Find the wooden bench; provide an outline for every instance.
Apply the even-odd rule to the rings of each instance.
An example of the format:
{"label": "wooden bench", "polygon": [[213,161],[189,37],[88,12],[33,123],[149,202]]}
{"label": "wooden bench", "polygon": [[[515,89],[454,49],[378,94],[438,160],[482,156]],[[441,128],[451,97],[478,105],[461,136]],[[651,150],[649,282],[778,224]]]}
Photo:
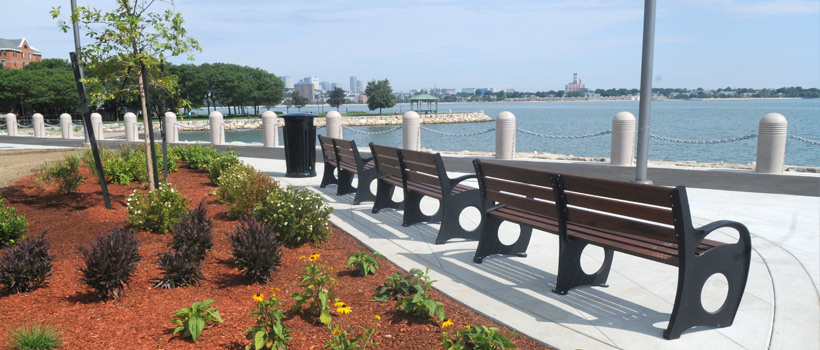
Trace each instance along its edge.
{"label": "wooden bench", "polygon": [[[481,199],[479,189],[461,184],[464,180],[477,177],[472,174],[450,179],[446,171],[440,154],[402,149],[399,153],[404,193],[404,209],[402,225],[406,227],[419,222],[440,222],[441,224],[435,243],[442,244],[453,238],[478,239],[483,226],[483,219],[475,230],[469,231],[462,227],[460,223],[460,216],[463,210],[469,207],[481,207]],[[425,215],[420,208],[420,201],[426,196],[438,199],[440,204],[440,211],[433,215]]]}
{"label": "wooden bench", "polygon": [[324,166],[324,171],[320,187],[324,189],[327,185],[334,184],[338,184],[338,179],[335,174],[338,165],[337,164],[334,146],[331,138],[323,135],[317,135],[322,151]]}
{"label": "wooden bench", "polygon": [[[354,141],[335,138],[331,138],[334,146],[335,156],[338,169],[338,180],[337,195],[342,195],[355,192],[353,203],[358,204],[365,201],[371,201],[375,199],[375,194],[370,190],[370,183],[376,179],[376,170],[373,162],[373,158],[362,158]],[[353,186],[352,182],[354,176],[358,176],[358,182],[357,186]]]}
{"label": "wooden bench", "polygon": [[399,202],[393,200],[392,198],[396,187],[403,188],[403,184],[401,168],[399,157],[399,148],[387,146],[377,145],[372,142],[369,144],[377,174],[377,189],[376,196],[372,210],[372,213],[377,213],[383,208],[403,209],[403,200]]}
{"label": "wooden bench", "polygon": [[[487,255],[498,254],[525,256],[533,228],[558,235],[558,219],[551,173],[539,170],[504,165],[500,163],[484,162],[476,158],[473,162],[477,176],[483,206],[481,210],[485,223],[474,258],[474,263],[481,263]],[[520,232],[516,241],[511,244],[503,244],[499,238],[499,227],[505,220],[520,225]]]}
{"label": "wooden bench", "polygon": [[[590,275],[583,271],[580,261],[584,247],[589,244],[678,267],[677,293],[669,323],[662,335],[668,339],[678,339],[683,331],[696,326],[726,327],[731,325],[738,309],[748,276],[751,254],[751,241],[748,229],[742,223],[725,220],[714,222],[699,228],[693,227],[685,186],[671,188],[561,174],[553,176],[559,220],[560,249],[557,281],[554,292],[565,295],[571,288],[582,285],[603,283],[611,265],[611,254],[598,272]],[[700,301],[705,281],[715,274],[722,274],[728,282],[728,292],[724,304],[715,312],[707,312]],[[739,237],[737,243],[726,243],[705,239],[712,231],[726,227],[736,230]]]}

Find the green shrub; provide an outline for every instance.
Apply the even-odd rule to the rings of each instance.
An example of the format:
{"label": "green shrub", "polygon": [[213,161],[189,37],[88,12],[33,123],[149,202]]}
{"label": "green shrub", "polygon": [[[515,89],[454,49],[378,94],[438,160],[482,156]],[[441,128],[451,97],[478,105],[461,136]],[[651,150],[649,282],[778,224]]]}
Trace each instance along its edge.
{"label": "green shrub", "polygon": [[375,274],[376,271],[380,266],[376,258],[383,258],[385,257],[377,252],[375,252],[372,256],[360,251],[352,254],[348,258],[346,268],[354,267],[363,276],[370,274]]}
{"label": "green shrub", "polygon": [[219,186],[220,184],[219,178],[223,172],[232,166],[240,163],[238,156],[240,156],[230,148],[227,151],[220,154],[215,158],[205,167],[209,173],[208,177],[215,185]]}
{"label": "green shrub", "polygon": [[16,214],[16,208],[5,206],[5,200],[0,194],[0,247],[8,245],[12,245],[25,238],[24,234],[28,228],[28,224],[26,216],[21,214]]}
{"label": "green shrub", "polygon": [[79,170],[82,161],[78,155],[65,156],[64,160],[49,164],[40,172],[40,179],[47,183],[51,183],[56,182],[58,185],[57,193],[69,193],[77,190],[84,182]]}
{"label": "green shrub", "polygon": [[484,349],[513,349],[518,348],[509,340],[516,335],[514,330],[511,335],[499,334],[499,328],[482,326],[471,326],[467,325],[464,329],[456,331],[454,335],[456,339],[451,339],[451,336],[446,332],[442,333],[442,341],[440,344],[444,349],[449,350]]}
{"label": "green shrub", "polygon": [[433,282],[427,274],[428,270],[424,272],[418,269],[411,269],[410,274],[403,276],[398,272],[393,276],[387,277],[385,284],[377,288],[373,301],[386,301],[390,299],[398,299],[395,307],[419,317],[432,317],[437,316],[441,321],[445,321],[445,312],[443,303],[432,300],[429,289]]}
{"label": "green shrub", "polygon": [[191,200],[187,199],[169,183],[164,183],[157,188],[145,194],[137,189],[128,197],[126,210],[129,215],[127,221],[133,226],[150,232],[161,233],[171,232],[174,228],[174,224],[180,221],[181,215],[187,211],[187,206]]}
{"label": "green shrub", "polygon": [[381,286],[377,287],[374,297],[372,300],[382,302],[392,299],[397,300],[417,293],[417,292],[425,290],[422,284],[424,272],[419,269],[411,269],[409,274],[403,276],[400,272],[396,272],[393,276],[389,276],[385,278],[385,283]]}
{"label": "green shrub", "polygon": [[185,250],[192,254],[192,256],[198,260],[203,260],[207,251],[213,246],[212,221],[207,215],[207,209],[205,205],[205,199],[203,199],[196,208],[189,210],[180,217],[180,221],[174,224],[174,234],[171,248],[178,250]]}
{"label": "green shrub", "polygon": [[329,205],[325,204],[319,195],[306,188],[300,189],[288,186],[287,190],[271,192],[260,205],[253,210],[253,215],[259,220],[276,224],[279,242],[288,247],[297,247],[308,242],[313,242],[319,244],[328,238],[331,232],[328,222],[329,216],[332,209]]}
{"label": "green shrub", "polygon": [[20,293],[29,292],[46,285],[46,280],[50,277],[52,269],[52,257],[49,250],[50,245],[45,238],[45,232],[39,238],[31,238],[24,240],[0,254],[0,284],[7,293]]}
{"label": "green shrub", "polygon": [[[147,164],[144,144],[140,144],[136,150],[122,144],[116,151],[102,147],[98,148],[100,152],[104,175],[109,183],[116,183],[122,185],[127,185],[136,180],[143,182],[147,181]],[[175,172],[177,169],[177,164],[179,157],[172,152],[169,152],[168,172]],[[92,171],[96,179],[96,173],[92,154],[90,150],[84,153],[83,158],[87,165]],[[154,147],[157,157],[158,174],[162,175],[163,160],[162,153],[158,143]]]}
{"label": "green shrub", "polygon": [[252,166],[242,163],[238,163],[223,171],[219,179],[220,187],[214,192],[217,199],[228,207],[228,216],[232,218],[238,218],[249,214],[256,206],[264,201],[267,197],[273,193],[282,191],[277,182],[264,173],[258,173]]}
{"label": "green shrub", "polygon": [[251,216],[241,219],[233,235],[227,235],[233,248],[234,264],[248,278],[253,282],[262,284],[269,281],[271,272],[281,265],[281,257],[280,244],[274,231],[274,223],[259,222]]}
{"label": "green shrub", "polygon": [[61,337],[62,331],[54,327],[42,323],[37,320],[15,328],[5,327],[11,333],[10,338],[11,348],[18,350],[47,350],[54,349],[61,345],[62,341]]}
{"label": "green shrub", "polygon": [[175,155],[180,159],[186,162],[187,167],[191,169],[202,169],[212,162],[212,160],[219,156],[219,151],[211,146],[207,147],[198,144],[183,146],[173,146],[171,153]]}
{"label": "green shrub", "polygon": [[195,302],[188,308],[182,308],[175,311],[174,316],[170,323],[177,325],[173,333],[174,335],[184,330],[182,337],[191,337],[196,344],[199,337],[207,324],[214,322],[223,323],[220,314],[215,308],[209,306],[215,301],[210,299],[200,302]]}
{"label": "green shrub", "polygon": [[90,248],[78,247],[83,256],[86,267],[78,269],[81,273],[81,282],[94,290],[102,298],[115,299],[124,294],[124,290],[130,280],[140,258],[138,250],[139,246],[132,228],[118,227],[107,234],[101,234],[95,242],[90,242]]}

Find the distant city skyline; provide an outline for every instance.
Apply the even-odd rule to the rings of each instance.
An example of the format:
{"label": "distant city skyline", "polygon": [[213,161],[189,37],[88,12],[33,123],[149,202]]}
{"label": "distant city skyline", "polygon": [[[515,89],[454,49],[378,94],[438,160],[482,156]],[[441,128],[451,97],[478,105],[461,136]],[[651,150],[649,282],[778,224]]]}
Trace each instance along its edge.
{"label": "distant city skyline", "polygon": [[[188,35],[198,40],[204,51],[196,54],[194,64],[222,62],[261,68],[280,76],[293,77],[293,83],[305,77],[315,77],[350,90],[349,79],[354,76],[365,85],[368,81],[388,79],[395,91],[440,88],[498,88],[502,90],[531,91],[563,90],[577,72],[588,89],[639,88],[643,7],[643,0],[604,2],[593,0],[515,0],[507,2],[484,0],[402,1],[398,2],[317,0],[312,2],[278,3],[247,1],[232,3],[209,0],[177,0],[174,7],[184,18]],[[656,38],[653,87],[664,88],[715,89],[729,86],[747,88],[820,87],[820,2],[813,0],[671,0],[657,3]],[[5,26],[1,37],[12,39],[25,38],[47,58],[67,58],[74,45],[71,33],[62,33],[49,14],[50,7],[62,6],[66,21],[69,2],[28,1],[4,4],[5,18],[13,18],[14,25]],[[115,4],[110,0],[78,1],[78,5],[110,10]],[[168,7],[159,1],[151,9],[156,13]],[[88,44],[89,39],[83,35],[81,41]],[[173,63],[186,63],[183,57]]]}

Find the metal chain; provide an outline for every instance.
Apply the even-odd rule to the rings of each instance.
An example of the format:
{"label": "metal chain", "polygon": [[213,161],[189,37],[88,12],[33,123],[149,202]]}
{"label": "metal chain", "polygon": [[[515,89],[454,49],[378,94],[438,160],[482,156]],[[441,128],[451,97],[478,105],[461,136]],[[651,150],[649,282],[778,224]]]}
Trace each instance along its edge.
{"label": "metal chain", "polygon": [[83,127],[83,124],[77,124],[72,121],[71,124],[72,126],[77,127]]}
{"label": "metal chain", "polygon": [[18,122],[16,123],[19,128],[31,128],[33,127],[33,123],[28,125],[23,125]]}
{"label": "metal chain", "polygon": [[262,127],[261,125],[253,128],[235,128],[230,126],[229,124],[223,123],[222,125],[227,129],[229,130],[243,132],[259,129],[263,128]]}
{"label": "metal chain", "polygon": [[487,130],[471,133],[465,133],[461,134],[455,133],[449,133],[438,131],[428,128],[424,126],[420,126],[421,129],[430,132],[440,135],[447,136],[455,137],[470,136],[475,136],[484,134],[495,131],[496,130],[495,128],[491,128]]}
{"label": "metal chain", "polygon": [[804,142],[814,145],[820,145],[820,142],[804,138],[799,136],[793,135],[789,135],[789,138]]}
{"label": "metal chain", "polygon": [[184,128],[188,130],[203,130],[210,127],[210,125],[208,124],[198,126],[188,125],[184,125],[177,122],[175,124],[177,127]]}
{"label": "metal chain", "polygon": [[108,125],[103,124],[103,129],[106,130],[114,130],[119,128],[123,126],[123,125],[118,124],[114,124]]}
{"label": "metal chain", "polygon": [[752,134],[745,136],[735,138],[718,140],[684,140],[665,137],[653,134],[650,133],[650,137],[661,140],[666,141],[678,143],[691,144],[716,144],[733,142],[756,138],[757,136],[756,134]]}
{"label": "metal chain", "polygon": [[47,127],[58,127],[62,125],[58,124],[50,124],[44,121],[43,124]]}
{"label": "metal chain", "polygon": [[521,133],[550,139],[576,139],[589,138],[601,136],[613,133],[609,130],[604,131],[592,134],[582,135],[567,136],[551,135],[542,134],[517,128],[516,130]]}
{"label": "metal chain", "polygon": [[399,126],[393,129],[385,131],[377,132],[368,132],[355,129],[345,125],[342,125],[343,128],[350,131],[362,134],[369,135],[375,135],[386,134],[394,132],[398,130],[402,129],[402,126]]}

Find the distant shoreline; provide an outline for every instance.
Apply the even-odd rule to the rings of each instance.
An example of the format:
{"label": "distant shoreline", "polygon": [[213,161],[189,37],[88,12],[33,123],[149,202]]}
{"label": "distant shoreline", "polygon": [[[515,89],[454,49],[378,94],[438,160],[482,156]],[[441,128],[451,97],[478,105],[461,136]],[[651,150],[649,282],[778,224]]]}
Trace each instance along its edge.
{"label": "distant shoreline", "polygon": [[[574,98],[570,99],[534,100],[488,101],[468,101],[446,102],[438,102],[441,104],[470,104],[483,103],[490,104],[513,103],[564,103],[587,102],[632,102],[639,101],[639,98],[634,99],[624,98]],[[732,98],[705,98],[675,99],[666,98],[654,99],[652,101],[738,101],[783,100],[800,100],[805,98],[795,97],[756,97],[742,98],[734,97]],[[345,106],[366,106],[366,103],[359,103],[355,104],[343,104],[341,108]],[[319,107],[324,105],[316,104],[309,104],[302,108],[311,107]],[[276,108],[283,107],[287,107],[282,105],[277,105]],[[400,104],[409,104],[409,102],[400,102]],[[331,106],[329,110],[336,110]],[[228,108],[226,107],[217,107],[220,108]]]}

